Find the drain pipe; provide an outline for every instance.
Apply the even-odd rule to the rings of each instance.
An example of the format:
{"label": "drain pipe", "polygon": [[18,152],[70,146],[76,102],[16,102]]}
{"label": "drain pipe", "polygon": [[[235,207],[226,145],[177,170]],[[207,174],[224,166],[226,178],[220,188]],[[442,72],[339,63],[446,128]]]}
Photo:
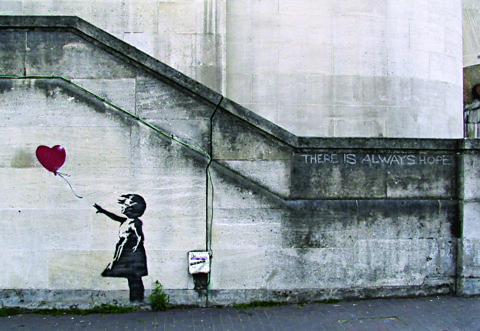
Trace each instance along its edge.
{"label": "drain pipe", "polygon": [[208,155],[209,161],[205,169],[206,196],[205,205],[205,213],[206,217],[205,230],[205,251],[194,251],[188,252],[189,273],[192,275],[195,286],[194,288],[197,292],[199,296],[205,295],[205,306],[209,307],[209,289],[211,273],[211,261],[213,257],[212,244],[213,203],[214,195],[214,189],[210,171],[210,167],[213,161],[211,156],[213,149],[213,119],[223,99],[223,96],[216,106],[210,118],[210,155]]}

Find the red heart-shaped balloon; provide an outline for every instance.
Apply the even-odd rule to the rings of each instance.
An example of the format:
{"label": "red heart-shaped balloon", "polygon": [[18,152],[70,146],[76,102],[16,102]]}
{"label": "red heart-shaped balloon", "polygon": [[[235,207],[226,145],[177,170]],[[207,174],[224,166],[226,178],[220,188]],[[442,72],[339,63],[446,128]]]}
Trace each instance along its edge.
{"label": "red heart-shaped balloon", "polygon": [[36,151],[36,155],[39,162],[48,170],[52,172],[57,176],[57,170],[61,168],[65,161],[66,157],[66,152],[64,148],[60,145],[56,145],[51,148],[47,146],[42,145],[37,147]]}

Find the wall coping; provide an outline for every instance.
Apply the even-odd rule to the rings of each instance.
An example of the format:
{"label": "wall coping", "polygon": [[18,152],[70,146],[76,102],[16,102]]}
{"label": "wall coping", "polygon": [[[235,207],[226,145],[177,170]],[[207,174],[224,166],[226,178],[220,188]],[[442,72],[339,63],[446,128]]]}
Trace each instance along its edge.
{"label": "wall coping", "polygon": [[324,137],[300,137],[273,123],[250,110],[238,104],[206,86],[149,55],[88,22],[76,16],[0,16],[0,30],[12,29],[58,29],[67,30],[98,43],[110,52],[119,56],[125,57],[131,61],[159,75],[173,84],[190,92],[234,115],[278,140],[298,149],[395,149],[418,150],[446,150],[451,151],[469,149],[480,149],[480,140],[474,139],[462,139],[385,138],[365,137],[360,138]]}

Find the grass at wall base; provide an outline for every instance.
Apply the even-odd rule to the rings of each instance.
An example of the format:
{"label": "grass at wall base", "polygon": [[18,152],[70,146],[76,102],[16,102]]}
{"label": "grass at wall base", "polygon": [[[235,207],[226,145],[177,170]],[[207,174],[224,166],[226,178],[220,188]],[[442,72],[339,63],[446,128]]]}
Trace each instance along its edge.
{"label": "grass at wall base", "polygon": [[[81,309],[74,307],[66,309],[49,308],[43,309],[32,309],[17,307],[0,307],[0,317],[5,317],[14,315],[31,313],[35,314],[56,316],[63,315],[79,315],[102,314],[117,314],[133,312],[137,310],[137,307],[131,306],[101,305],[88,309]],[[155,287],[149,297],[151,308],[156,311],[163,311],[169,308],[169,304],[170,296],[165,293],[160,282],[156,280]]]}
{"label": "grass at wall base", "polygon": [[151,295],[149,297],[152,310],[157,311],[163,311],[167,309],[168,309],[169,305],[170,296],[164,292],[161,283],[157,280],[155,283],[155,287],[152,291]]}

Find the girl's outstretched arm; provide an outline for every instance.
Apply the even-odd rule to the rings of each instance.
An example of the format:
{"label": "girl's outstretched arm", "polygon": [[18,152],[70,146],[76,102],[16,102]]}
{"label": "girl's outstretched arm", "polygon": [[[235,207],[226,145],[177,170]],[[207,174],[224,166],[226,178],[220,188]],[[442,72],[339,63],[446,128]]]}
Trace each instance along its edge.
{"label": "girl's outstretched arm", "polygon": [[123,223],[127,218],[120,216],[117,215],[102,208],[102,207],[95,203],[93,206],[96,210],[97,209],[96,213],[100,213],[104,214],[110,218],[111,219],[115,221]]}

